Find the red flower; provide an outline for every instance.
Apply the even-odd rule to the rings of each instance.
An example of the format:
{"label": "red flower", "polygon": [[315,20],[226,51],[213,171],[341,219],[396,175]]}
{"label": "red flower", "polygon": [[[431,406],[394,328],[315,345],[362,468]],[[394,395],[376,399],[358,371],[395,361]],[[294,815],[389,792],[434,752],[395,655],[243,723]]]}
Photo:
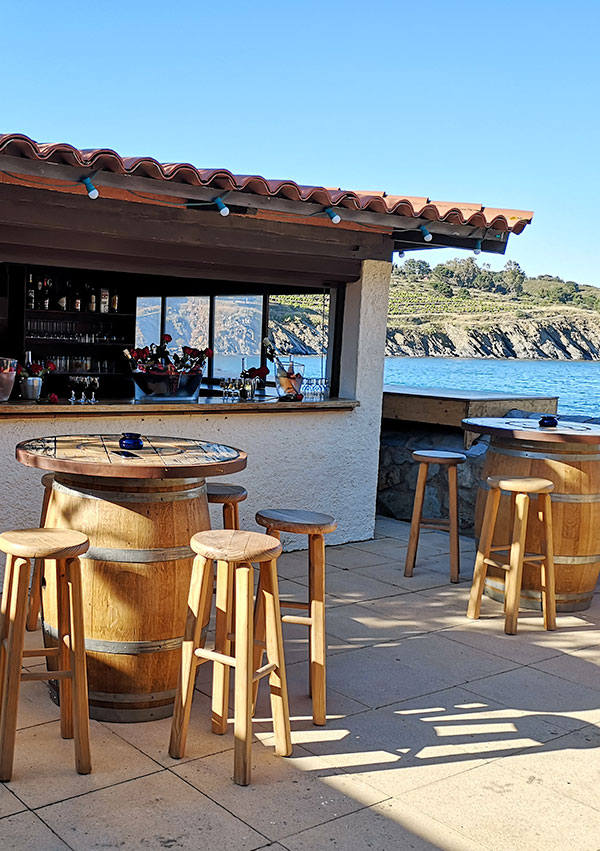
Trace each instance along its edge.
{"label": "red flower", "polygon": [[42,371],[42,366],[39,364],[32,364],[30,370],[33,375],[37,375],[38,374]]}
{"label": "red flower", "polygon": [[[48,362],[46,367],[50,373],[56,370],[56,365],[52,362]],[[56,394],[51,394],[54,395]]]}
{"label": "red flower", "polygon": [[259,368],[250,368],[248,371],[248,375],[251,379],[254,378],[259,378],[264,381],[268,375],[269,371],[268,367],[264,366]]}
{"label": "red flower", "polygon": [[209,358],[213,356],[213,350],[209,348],[206,348],[204,351],[205,356]]}
{"label": "red flower", "polygon": [[145,347],[145,348],[141,350],[138,356],[146,358],[150,356],[150,350],[148,346]]}
{"label": "red flower", "polygon": [[172,342],[172,336],[168,334],[163,334],[162,339],[163,343],[168,343]]}
{"label": "red flower", "polygon": [[200,352],[198,349],[194,348],[192,348],[190,352],[190,356],[194,358],[196,358],[200,357]]}
{"label": "red flower", "polygon": [[48,399],[49,403],[53,404],[57,404],[59,400],[57,394],[53,393],[49,395]]}
{"label": "red flower", "polygon": [[183,346],[182,349],[183,354],[187,356],[190,356],[192,352],[193,351],[191,347],[187,346]]}
{"label": "red flower", "polygon": [[137,349],[134,348],[134,349],[129,350],[129,352],[130,356],[134,359],[138,359],[139,358],[139,354]]}
{"label": "red flower", "polygon": [[19,376],[23,371],[23,367],[19,364],[17,365],[17,369],[16,371]]}

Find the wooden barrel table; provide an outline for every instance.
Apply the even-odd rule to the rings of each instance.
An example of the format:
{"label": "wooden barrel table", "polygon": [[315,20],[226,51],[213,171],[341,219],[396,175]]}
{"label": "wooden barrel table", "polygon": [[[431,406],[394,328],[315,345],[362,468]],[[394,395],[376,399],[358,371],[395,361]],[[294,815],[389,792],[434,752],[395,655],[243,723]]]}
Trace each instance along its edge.
{"label": "wooden barrel table", "polygon": [[[159,719],[172,714],[184,627],[193,553],[188,544],[193,533],[210,528],[205,477],[226,474],[245,468],[246,454],[231,447],[196,440],[143,436],[144,447],[124,454],[118,443],[120,435],[72,435],[28,440],[17,447],[17,457],[23,464],[56,470],[45,523],[46,527],[78,529],[89,537],[90,548],[81,561],[90,711],[90,716],[98,720],[132,722]],[[42,627],[46,646],[57,645],[57,615],[55,607],[54,570],[47,570],[42,597]]]}
{"label": "wooden barrel table", "polygon": [[[478,493],[475,524],[477,539],[481,525],[487,489],[487,477],[491,475],[541,477],[551,480],[556,487],[551,495],[554,536],[557,610],[564,612],[584,610],[590,605],[600,570],[600,426],[593,424],[560,421],[556,427],[542,428],[535,419],[516,419],[477,418],[463,420],[463,427],[469,431],[491,434],[491,443],[487,453]],[[520,604],[522,608],[541,609],[540,568],[525,564]],[[510,541],[509,516],[509,495],[502,494],[494,544],[499,545]],[[489,567],[485,590],[486,595],[501,602],[504,598],[504,571]],[[540,529],[532,510],[526,545],[527,552],[541,552]]]}

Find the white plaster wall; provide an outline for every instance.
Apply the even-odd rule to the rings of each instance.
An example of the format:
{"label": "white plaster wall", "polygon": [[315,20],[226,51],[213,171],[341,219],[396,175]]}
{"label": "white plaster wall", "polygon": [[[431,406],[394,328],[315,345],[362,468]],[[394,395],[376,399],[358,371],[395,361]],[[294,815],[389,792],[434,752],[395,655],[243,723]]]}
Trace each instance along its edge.
{"label": "white plaster wall", "polygon": [[[160,435],[192,437],[233,445],[248,452],[247,469],[227,479],[245,485],[249,492],[249,498],[239,506],[242,528],[257,529],[253,516],[259,508],[276,507],[303,508],[332,514],[338,521],[338,530],[327,538],[330,544],[369,539],[373,536],[380,433],[385,333],[391,264],[383,261],[364,261],[361,281],[348,286],[344,322],[344,343],[342,355],[342,396],[356,397],[362,405],[352,411],[328,411],[309,413],[183,415],[179,417],[144,415],[139,407],[133,408],[131,418],[111,417],[77,419],[75,410],[73,418],[23,420],[3,419],[0,405],[0,503],[3,507],[2,528],[38,526],[41,500],[40,472],[23,466],[15,460],[15,446],[20,441],[49,434],[120,433],[125,430]],[[287,549],[305,548],[305,540],[297,536],[290,536],[283,541]]]}

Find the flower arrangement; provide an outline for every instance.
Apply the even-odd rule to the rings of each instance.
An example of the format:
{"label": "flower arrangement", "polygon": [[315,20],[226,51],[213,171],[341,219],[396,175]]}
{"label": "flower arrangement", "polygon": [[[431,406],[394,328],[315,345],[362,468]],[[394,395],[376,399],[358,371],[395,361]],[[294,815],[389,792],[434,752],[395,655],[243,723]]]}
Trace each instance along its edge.
{"label": "flower arrangement", "polygon": [[143,348],[125,349],[124,354],[128,359],[133,372],[143,372],[153,374],[173,375],[182,374],[201,374],[206,360],[214,354],[210,348],[199,349],[188,346],[183,346],[180,353],[170,351],[167,347],[172,341],[171,335],[164,334],[159,344],[152,344]]}
{"label": "flower arrangement", "polygon": [[44,364],[36,362],[24,367],[19,364],[17,366],[17,379],[21,381],[31,377],[43,378],[47,374],[56,371],[56,365],[52,362],[47,362]]}

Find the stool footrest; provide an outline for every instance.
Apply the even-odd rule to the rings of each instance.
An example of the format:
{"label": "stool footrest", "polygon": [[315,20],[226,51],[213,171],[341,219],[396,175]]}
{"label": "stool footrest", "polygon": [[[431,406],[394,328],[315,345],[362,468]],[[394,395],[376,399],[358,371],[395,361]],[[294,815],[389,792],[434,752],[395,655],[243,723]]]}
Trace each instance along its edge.
{"label": "stool footrest", "polygon": [[285,615],[280,619],[285,623],[298,624],[307,626],[311,626],[313,622],[311,617],[305,616]]}
{"label": "stool footrest", "polygon": [[31,649],[27,649],[23,651],[23,657],[39,657],[37,656],[55,657],[59,656],[60,648],[56,647],[54,648],[47,648]]}
{"label": "stool footrest", "polygon": [[55,679],[57,680],[72,679],[72,675],[71,671],[56,671],[52,672],[46,671],[44,672],[25,672],[21,674],[21,681],[25,682],[50,680]]}
{"label": "stool footrest", "polygon": [[484,563],[489,566],[506,571],[510,570],[510,564],[497,562],[495,559],[489,558],[485,558]]}
{"label": "stool footrest", "polygon": [[256,682],[264,677],[271,674],[275,670],[277,666],[275,663],[268,663],[257,669],[252,678],[252,682]]}
{"label": "stool footrest", "polygon": [[297,602],[289,601],[291,602],[280,601],[280,608],[297,609],[307,611],[310,609],[310,604],[306,602]]}
{"label": "stool footrest", "polygon": [[232,657],[228,655],[220,653],[216,651],[207,650],[203,648],[199,648],[194,651],[194,655],[203,661],[211,661],[220,663],[232,667],[236,667],[236,660]]}
{"label": "stool footrest", "polygon": [[448,518],[426,518],[422,517],[420,521],[420,525],[429,524],[433,526],[446,526],[450,523]]}

